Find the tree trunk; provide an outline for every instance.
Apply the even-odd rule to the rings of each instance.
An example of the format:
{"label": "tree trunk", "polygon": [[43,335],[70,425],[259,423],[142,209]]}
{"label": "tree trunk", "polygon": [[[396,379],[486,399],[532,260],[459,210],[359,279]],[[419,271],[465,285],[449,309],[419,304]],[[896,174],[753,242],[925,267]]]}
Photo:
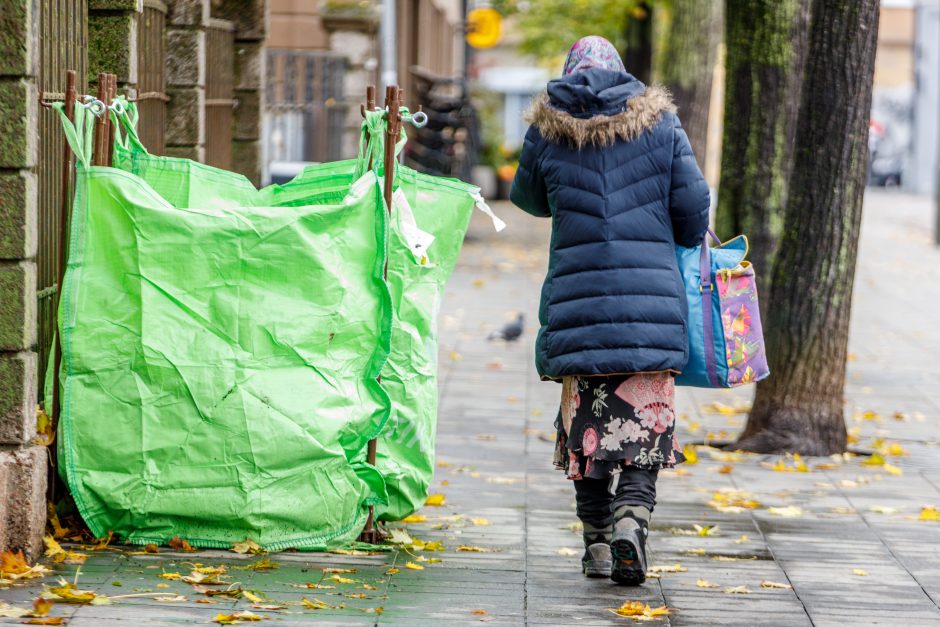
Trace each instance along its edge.
{"label": "tree trunk", "polygon": [[640,2],[628,11],[628,16],[625,29],[625,38],[627,45],[624,51],[623,59],[626,70],[642,82],[649,84],[652,72],[653,44],[652,9],[648,2]]}
{"label": "tree trunk", "polygon": [[758,385],[754,405],[745,430],[736,446],[758,452],[797,452],[821,456],[843,451],[847,443],[843,409],[849,323],[862,204],[867,172],[867,142],[879,9],[879,0],[817,0],[814,5],[804,83],[797,126],[793,168],[783,234],[774,269],[770,307],[765,327],[771,377]]}
{"label": "tree trunk", "polygon": [[656,60],[658,75],[672,92],[680,117],[700,166],[704,167],[707,140],[708,118],[712,89],[712,80],[723,30],[723,3],[719,1],[685,0],[672,0],[670,23],[666,34],[661,58]]}
{"label": "tree trunk", "polygon": [[768,310],[771,265],[781,229],[791,163],[791,152],[800,100],[800,89],[809,25],[810,0],[727,0],[726,39],[726,68],[724,134],[716,224],[718,235],[726,239],[745,232],[751,243],[751,258],[762,293],[762,314]]}

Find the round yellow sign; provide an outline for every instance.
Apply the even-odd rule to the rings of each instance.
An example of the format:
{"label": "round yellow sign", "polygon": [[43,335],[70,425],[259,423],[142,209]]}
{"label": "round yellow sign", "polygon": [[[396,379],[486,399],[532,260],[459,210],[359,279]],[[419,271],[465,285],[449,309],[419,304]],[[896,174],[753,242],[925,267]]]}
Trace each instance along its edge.
{"label": "round yellow sign", "polygon": [[502,18],[499,12],[492,8],[478,8],[470,11],[467,16],[467,26],[466,41],[472,47],[481,49],[494,47],[500,41],[501,37]]}

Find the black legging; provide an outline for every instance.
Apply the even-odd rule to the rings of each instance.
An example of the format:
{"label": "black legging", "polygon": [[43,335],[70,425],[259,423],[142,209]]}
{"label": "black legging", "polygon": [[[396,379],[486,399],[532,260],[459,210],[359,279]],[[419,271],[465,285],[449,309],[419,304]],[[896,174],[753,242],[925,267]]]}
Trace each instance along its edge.
{"label": "black legging", "polygon": [[615,492],[611,495],[609,479],[596,479],[586,478],[572,481],[575,486],[578,517],[596,528],[605,528],[613,523],[613,512],[618,508],[625,505],[642,506],[652,511],[655,505],[657,471],[632,467],[625,467],[620,473]]}

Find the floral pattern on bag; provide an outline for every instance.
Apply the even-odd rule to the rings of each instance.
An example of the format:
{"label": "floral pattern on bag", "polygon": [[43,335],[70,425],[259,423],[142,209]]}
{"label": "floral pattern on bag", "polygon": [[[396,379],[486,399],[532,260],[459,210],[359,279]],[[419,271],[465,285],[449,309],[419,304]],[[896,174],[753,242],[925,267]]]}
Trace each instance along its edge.
{"label": "floral pattern on bag", "polygon": [[728,385],[732,387],[760,380],[769,374],[758,305],[756,282],[752,266],[747,262],[743,262],[733,269],[717,271],[715,279],[718,291],[722,324],[724,332],[726,358],[728,369]]}

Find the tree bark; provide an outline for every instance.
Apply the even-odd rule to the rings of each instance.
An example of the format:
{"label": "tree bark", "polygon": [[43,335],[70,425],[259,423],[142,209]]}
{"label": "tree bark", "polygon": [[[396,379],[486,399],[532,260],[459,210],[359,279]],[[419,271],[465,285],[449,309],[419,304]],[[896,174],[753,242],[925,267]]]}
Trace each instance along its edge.
{"label": "tree bark", "polygon": [[723,32],[723,2],[708,0],[672,0],[671,19],[666,35],[661,59],[656,59],[658,74],[664,83],[671,91],[680,117],[700,166],[704,167],[707,140],[708,120],[712,89],[712,80]]}
{"label": "tree bark", "polygon": [[843,411],[849,321],[864,188],[867,175],[867,142],[879,9],[879,0],[817,0],[814,4],[807,62],[797,126],[793,169],[785,215],[785,226],[774,270],[770,308],[765,327],[771,377],[758,385],[754,406],[737,447],[758,452],[797,452],[814,455],[826,455],[845,451],[846,433]]}
{"label": "tree bark", "polygon": [[628,11],[628,15],[625,30],[626,47],[623,56],[623,60],[627,71],[644,83],[649,84],[652,73],[653,45],[652,10],[648,2],[640,2]]}
{"label": "tree bark", "polygon": [[761,303],[762,313],[768,311],[771,266],[783,222],[782,215],[786,201],[797,112],[800,104],[800,89],[808,35],[810,0],[727,0],[726,37],[726,67],[724,133],[716,224],[718,235],[725,239],[744,233],[748,235],[751,245],[751,259],[757,275],[757,281],[765,296]]}

